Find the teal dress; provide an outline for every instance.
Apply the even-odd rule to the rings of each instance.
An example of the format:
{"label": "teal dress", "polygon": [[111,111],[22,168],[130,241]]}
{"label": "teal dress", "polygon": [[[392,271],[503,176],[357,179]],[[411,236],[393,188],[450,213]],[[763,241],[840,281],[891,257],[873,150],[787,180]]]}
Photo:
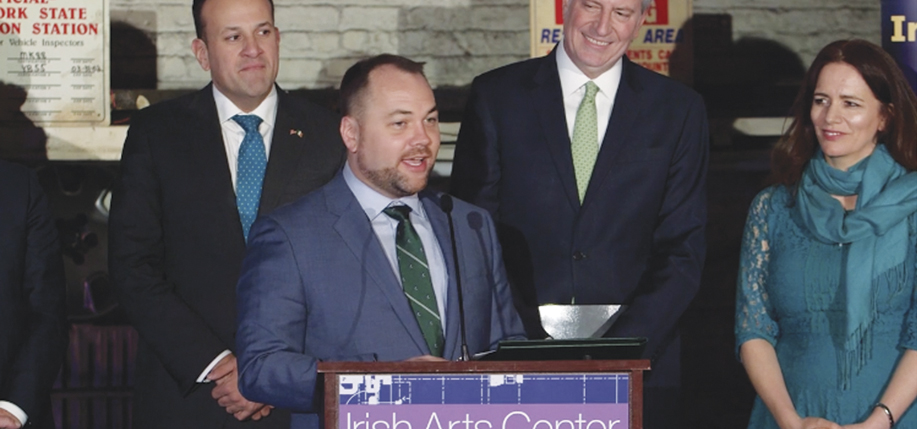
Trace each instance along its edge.
{"label": "teal dress", "polygon": [[[904,349],[917,349],[917,313],[915,309],[915,250],[917,246],[917,218],[913,215],[907,219],[909,239],[908,254],[903,265],[878,275],[873,282],[877,312],[866,347],[867,356],[860,370],[845,372],[838,363],[838,349],[844,350],[831,333],[844,328],[845,294],[838,292],[848,246],[818,242],[795,218],[788,204],[792,198],[784,186],[775,186],[764,190],[755,199],[750,208],[743,238],[737,292],[735,333],[738,347],[748,340],[761,338],[773,344],[793,404],[801,417],[822,417],[842,425],[860,422],[872,412],[872,405],[878,402]],[[759,396],[754,404],[748,428],[779,428]],[[912,406],[902,416],[895,416],[899,428],[917,428],[917,415]]]}

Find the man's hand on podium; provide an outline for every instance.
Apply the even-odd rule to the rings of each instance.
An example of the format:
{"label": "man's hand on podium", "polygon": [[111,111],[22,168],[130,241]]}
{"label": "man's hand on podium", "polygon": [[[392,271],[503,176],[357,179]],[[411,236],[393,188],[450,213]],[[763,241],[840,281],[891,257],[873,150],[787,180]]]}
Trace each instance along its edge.
{"label": "man's hand on podium", "polygon": [[268,415],[273,407],[260,403],[249,401],[242,396],[238,388],[238,381],[237,360],[232,353],[225,357],[212,369],[207,378],[216,384],[211,393],[213,398],[217,400],[218,404],[226,409],[227,413],[232,414],[238,421],[243,421],[249,418],[256,421]]}

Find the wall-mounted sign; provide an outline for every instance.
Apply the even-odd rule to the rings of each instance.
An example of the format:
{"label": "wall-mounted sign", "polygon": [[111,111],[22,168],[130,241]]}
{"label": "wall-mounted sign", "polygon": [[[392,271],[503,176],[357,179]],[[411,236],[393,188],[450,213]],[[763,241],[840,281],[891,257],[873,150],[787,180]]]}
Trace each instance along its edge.
{"label": "wall-mounted sign", "polygon": [[[692,0],[653,0],[647,12],[647,19],[627,53],[628,58],[638,64],[664,75],[670,75],[670,66],[674,51],[680,50],[679,57],[686,60],[678,66],[684,66],[686,73],[679,73],[690,75],[692,53],[687,32],[686,25],[693,13]],[[562,40],[563,26],[563,0],[530,0],[531,57],[545,56]]]}
{"label": "wall-mounted sign", "polygon": [[2,122],[27,120],[44,125],[108,125],[110,106],[109,49],[109,0],[0,0],[0,82],[5,90],[0,93],[1,102],[5,107],[0,116]]}
{"label": "wall-mounted sign", "polygon": [[881,4],[882,24],[882,47],[895,58],[912,88],[917,92],[917,4],[911,0],[883,0]]}

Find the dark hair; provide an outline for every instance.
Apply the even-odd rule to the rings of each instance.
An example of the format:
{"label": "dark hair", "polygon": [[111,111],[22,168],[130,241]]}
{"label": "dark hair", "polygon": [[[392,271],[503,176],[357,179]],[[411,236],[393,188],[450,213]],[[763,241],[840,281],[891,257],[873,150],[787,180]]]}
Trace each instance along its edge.
{"label": "dark hair", "polygon": [[[197,38],[202,39],[204,38],[204,24],[202,20],[201,14],[204,3],[208,0],[193,0],[192,9],[192,14]],[[266,0],[269,2],[271,9],[271,14],[272,20],[274,17],[274,5],[273,0]]]}
{"label": "dark hair", "polygon": [[771,183],[786,185],[794,191],[808,162],[812,157],[818,144],[810,113],[815,90],[820,73],[828,63],[846,63],[855,68],[882,105],[880,113],[885,117],[886,127],[878,136],[879,143],[884,144],[895,161],[910,171],[917,170],[917,98],[894,59],[880,47],[864,40],[855,39],[832,42],[820,51],[804,77],[804,81],[796,97],[791,111],[792,121],[789,127],[775,147],[771,156]]}
{"label": "dark hair", "polygon": [[355,109],[358,99],[364,90],[368,86],[369,76],[372,71],[384,65],[391,65],[404,72],[415,74],[425,77],[423,69],[424,63],[416,62],[404,57],[390,54],[383,54],[358,61],[346,71],[342,79],[339,93],[341,114],[345,116],[350,115]]}

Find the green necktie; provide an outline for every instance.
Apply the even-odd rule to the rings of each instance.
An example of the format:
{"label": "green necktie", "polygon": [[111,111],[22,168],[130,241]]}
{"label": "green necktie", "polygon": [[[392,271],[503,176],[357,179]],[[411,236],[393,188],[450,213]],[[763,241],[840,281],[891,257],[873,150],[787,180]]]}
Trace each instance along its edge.
{"label": "green necktie", "polygon": [[585,84],[586,93],[577,111],[574,127],[571,148],[579,199],[582,204],[588,186],[599,150],[598,139],[597,116],[595,101],[595,97],[599,89],[594,82],[590,81]]}
{"label": "green necktie", "polygon": [[396,231],[396,251],[402,285],[404,291],[410,303],[416,319],[433,356],[442,356],[444,343],[441,321],[422,242],[412,225],[409,216],[411,208],[405,205],[387,207],[383,212],[399,222]]}

